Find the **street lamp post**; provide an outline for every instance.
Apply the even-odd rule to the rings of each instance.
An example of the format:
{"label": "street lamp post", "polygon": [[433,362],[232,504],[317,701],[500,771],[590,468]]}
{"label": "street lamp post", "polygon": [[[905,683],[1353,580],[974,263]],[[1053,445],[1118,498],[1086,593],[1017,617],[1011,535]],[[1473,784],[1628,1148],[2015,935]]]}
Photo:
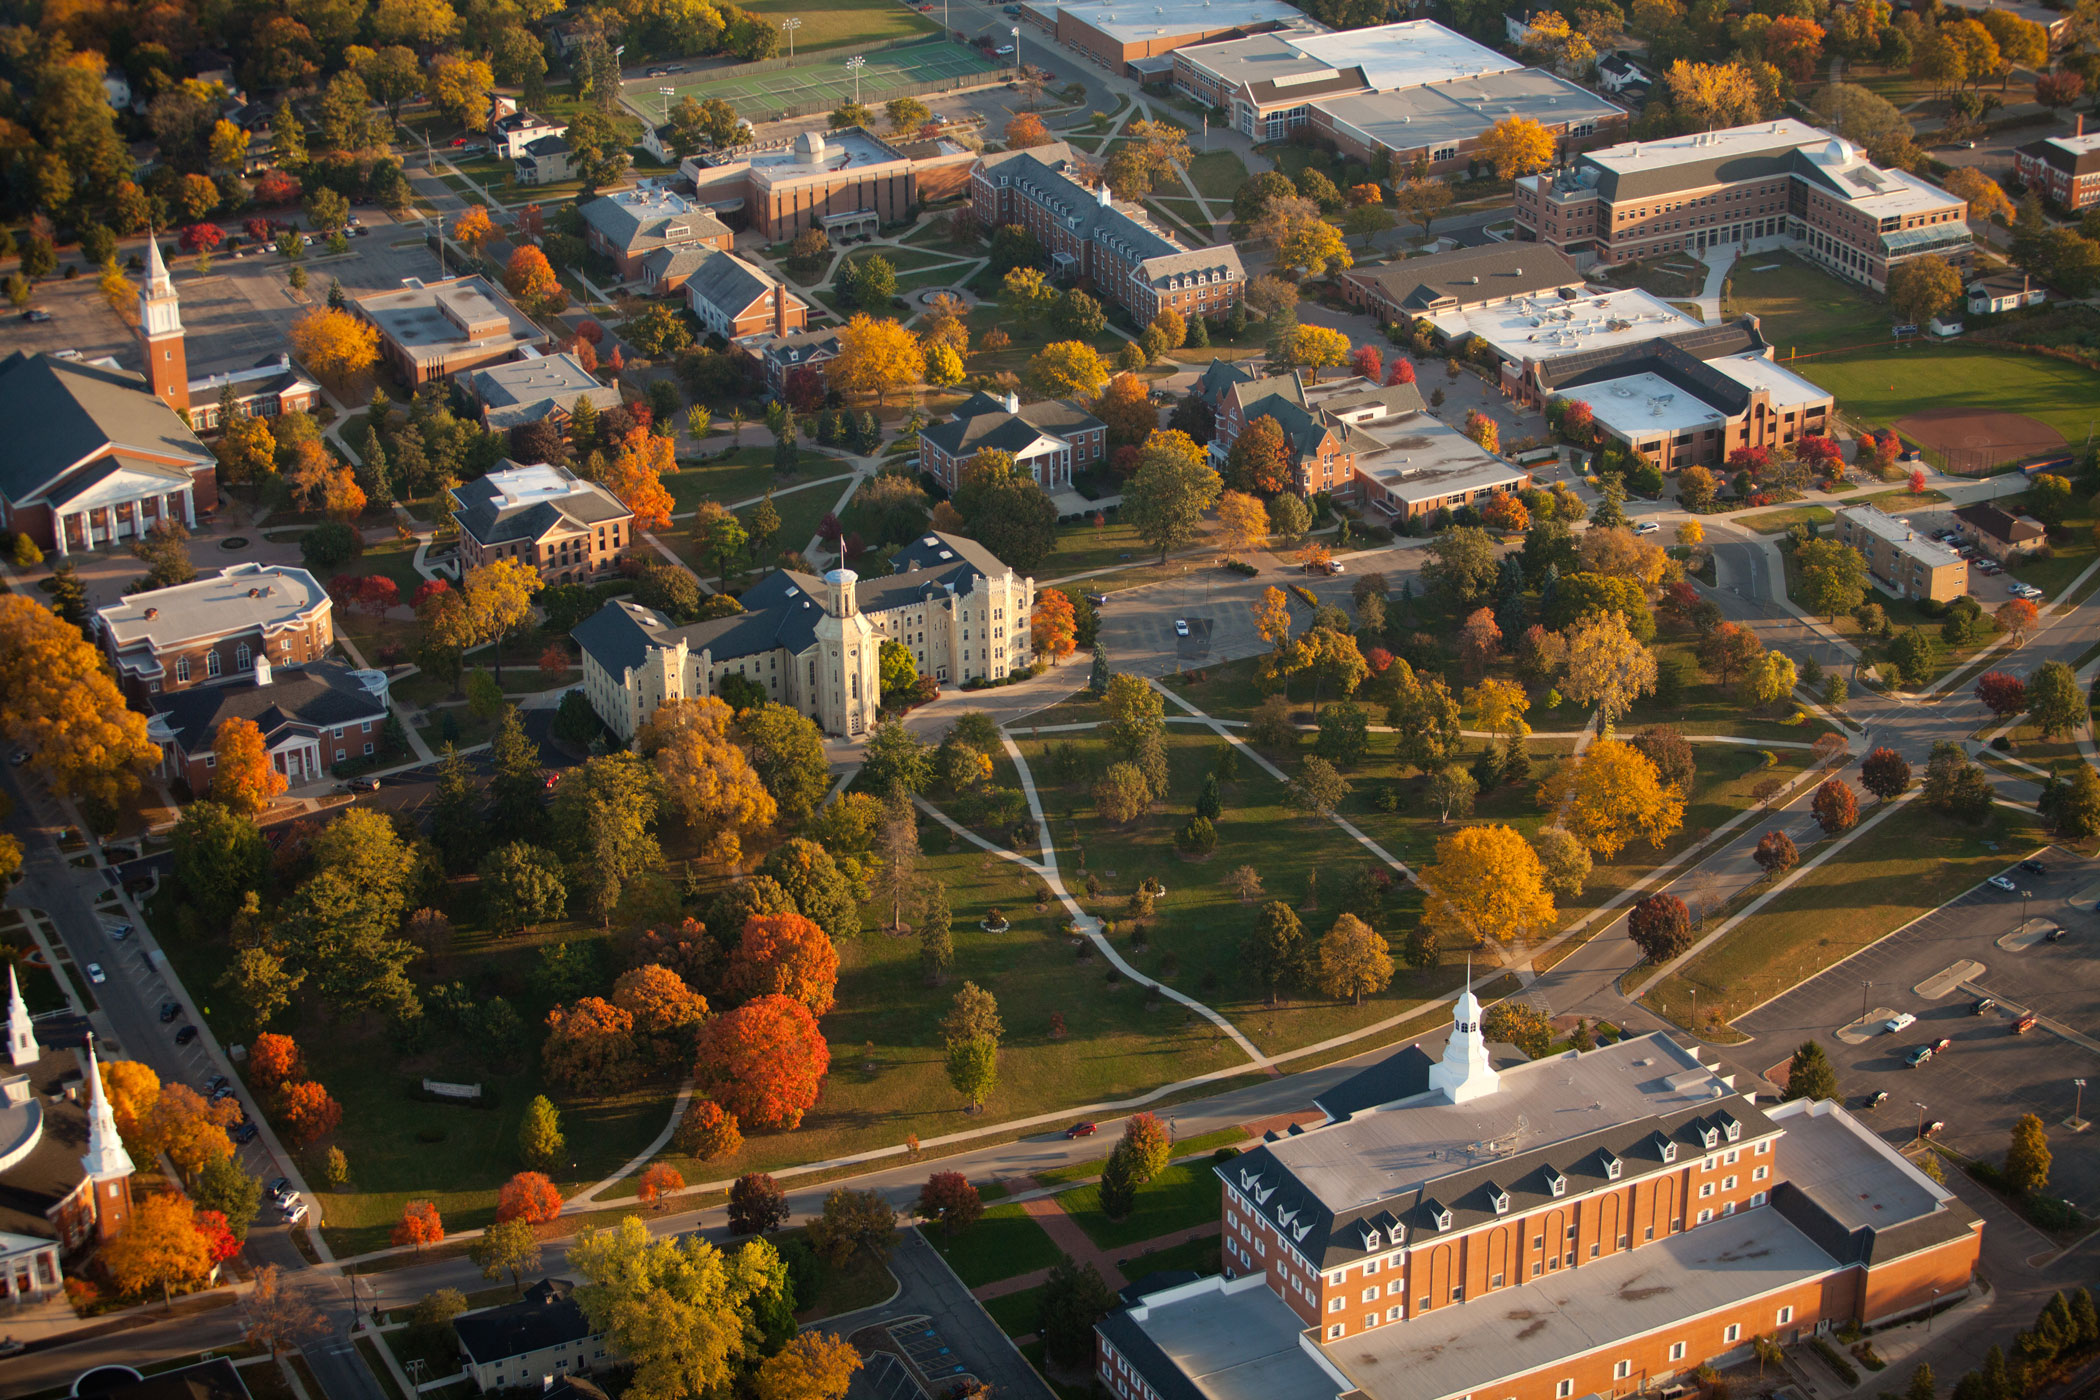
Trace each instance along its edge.
{"label": "street lamp post", "polygon": [[1021,31],[1020,26],[1016,25],[1009,30],[1013,40],[1015,80],[1019,81],[1022,71],[1022,60],[1020,47]]}
{"label": "street lamp post", "polygon": [[2020,892],[2022,900],[2022,929],[2024,929],[2027,918],[2029,903],[2031,896],[2031,889],[2023,887]]}
{"label": "street lamp post", "polygon": [[1866,1020],[1868,1013],[1868,992],[1871,986],[1875,985],[1873,981],[1863,978],[1861,982],[1862,992],[1862,999],[1860,1021],[1863,1025]]}
{"label": "street lamp post", "polygon": [[1927,1327],[1928,1336],[1932,1331],[1933,1321],[1936,1315],[1936,1303],[1941,1290],[1934,1287],[1931,1291],[1931,1301],[1928,1308]]}
{"label": "street lamp post", "polygon": [[2074,1132],[2084,1130],[2087,1125],[2082,1117],[2082,1092],[2088,1081],[2084,1078],[2080,1077],[2073,1080],[2076,1091],[2076,1096],[2074,1100],[2074,1112],[2069,1125]]}
{"label": "street lamp post", "polygon": [[855,88],[855,107],[860,105],[860,74],[865,65],[865,57],[855,55],[846,60],[845,65],[853,76]]}
{"label": "street lamp post", "polygon": [[782,19],[781,26],[787,35],[791,63],[794,55],[794,37],[795,31],[802,27],[803,21],[797,17]]}
{"label": "street lamp post", "polygon": [[1914,1140],[1922,1140],[1924,1133],[1924,1119],[1927,1106],[1919,1101],[1913,1101],[1918,1111],[1917,1125],[1914,1136]]}

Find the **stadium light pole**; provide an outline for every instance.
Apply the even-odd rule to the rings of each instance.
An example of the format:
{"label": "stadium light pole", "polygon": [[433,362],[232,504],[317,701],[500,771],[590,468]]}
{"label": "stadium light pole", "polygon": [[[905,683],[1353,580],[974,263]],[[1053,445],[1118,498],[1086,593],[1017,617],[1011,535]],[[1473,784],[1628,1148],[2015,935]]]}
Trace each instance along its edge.
{"label": "stadium light pole", "polygon": [[860,78],[861,72],[865,65],[865,58],[857,55],[845,60],[845,66],[853,75],[855,86],[855,106],[859,106],[861,94],[860,85]]}
{"label": "stadium light pole", "polygon": [[667,124],[669,103],[676,90],[673,86],[660,86],[657,90],[663,99],[663,119]]}
{"label": "stadium light pole", "polygon": [[799,17],[792,17],[783,20],[780,25],[787,35],[790,52],[789,57],[792,62],[794,49],[794,33],[802,26],[803,22]]}

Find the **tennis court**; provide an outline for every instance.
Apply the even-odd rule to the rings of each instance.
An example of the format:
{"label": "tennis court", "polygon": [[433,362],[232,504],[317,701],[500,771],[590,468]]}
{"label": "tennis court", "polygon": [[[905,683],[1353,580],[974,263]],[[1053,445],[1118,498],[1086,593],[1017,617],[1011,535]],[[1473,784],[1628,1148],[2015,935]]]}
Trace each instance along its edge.
{"label": "tennis court", "polygon": [[[628,82],[626,97],[653,113],[665,102],[659,89],[672,86],[671,106],[688,96],[700,101],[723,99],[748,120],[766,120],[776,109],[832,107],[854,99],[856,77],[845,65],[845,55],[835,53],[764,72],[747,73],[733,67]],[[858,80],[859,99],[871,108],[893,96],[922,90],[926,85],[1002,71],[1001,66],[970,47],[944,40],[867,53]]]}

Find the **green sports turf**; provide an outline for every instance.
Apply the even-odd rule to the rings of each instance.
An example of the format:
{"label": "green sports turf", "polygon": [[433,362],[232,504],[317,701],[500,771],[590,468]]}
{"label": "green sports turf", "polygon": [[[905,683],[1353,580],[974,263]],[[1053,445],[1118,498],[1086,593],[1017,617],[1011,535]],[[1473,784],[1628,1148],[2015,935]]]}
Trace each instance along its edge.
{"label": "green sports turf", "polygon": [[[630,96],[638,101],[661,101],[660,87],[675,88],[668,101],[674,105],[688,95],[700,101],[720,99],[728,102],[749,119],[764,119],[767,107],[819,102],[847,102],[854,98],[857,84],[841,58],[833,55],[814,62],[757,73],[740,73],[735,67],[656,80],[646,79],[630,84]],[[967,46],[942,41],[867,54],[858,81],[859,99],[871,107],[904,90],[928,82],[999,71],[1000,66]]]}

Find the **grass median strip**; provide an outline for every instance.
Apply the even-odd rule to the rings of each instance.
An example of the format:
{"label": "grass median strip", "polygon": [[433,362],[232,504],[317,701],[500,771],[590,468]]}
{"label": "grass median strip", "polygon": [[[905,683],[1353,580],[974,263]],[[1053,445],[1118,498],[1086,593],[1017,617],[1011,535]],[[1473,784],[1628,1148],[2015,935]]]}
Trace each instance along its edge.
{"label": "grass median strip", "polygon": [[1098,1185],[1082,1186],[1058,1197],[1067,1214],[1104,1250],[1124,1249],[1134,1244],[1216,1221],[1220,1211],[1219,1184],[1207,1160],[1173,1164],[1137,1190],[1132,1211],[1122,1220],[1111,1220],[1102,1209]]}

